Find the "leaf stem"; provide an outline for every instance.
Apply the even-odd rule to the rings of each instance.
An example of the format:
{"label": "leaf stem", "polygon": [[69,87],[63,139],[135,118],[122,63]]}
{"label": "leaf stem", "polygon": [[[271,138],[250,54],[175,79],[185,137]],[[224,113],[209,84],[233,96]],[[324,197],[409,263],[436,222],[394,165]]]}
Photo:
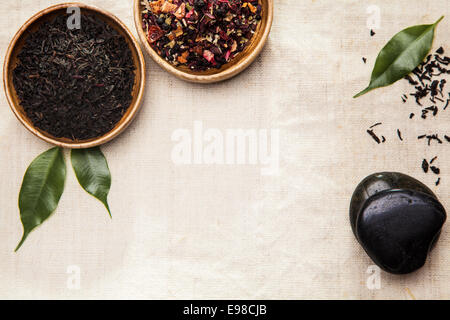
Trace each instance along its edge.
{"label": "leaf stem", "polygon": [[444,15],[440,17],[435,23],[435,25],[436,25],[441,22],[444,18],[445,16]]}

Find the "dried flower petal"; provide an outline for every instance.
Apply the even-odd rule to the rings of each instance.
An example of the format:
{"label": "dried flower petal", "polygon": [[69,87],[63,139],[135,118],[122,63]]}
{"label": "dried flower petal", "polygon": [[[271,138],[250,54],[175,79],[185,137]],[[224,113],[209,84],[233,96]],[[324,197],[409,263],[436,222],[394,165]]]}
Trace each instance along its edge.
{"label": "dried flower petal", "polygon": [[228,61],[230,57],[231,53],[231,50],[229,50],[226,52],[225,59],[226,60]]}
{"label": "dried flower petal", "polygon": [[204,50],[203,53],[203,57],[209,62],[213,61],[214,57],[214,55],[211,51],[207,50]]}
{"label": "dried flower petal", "polygon": [[192,16],[194,12],[194,8],[192,8],[186,15],[185,17],[188,19]]}

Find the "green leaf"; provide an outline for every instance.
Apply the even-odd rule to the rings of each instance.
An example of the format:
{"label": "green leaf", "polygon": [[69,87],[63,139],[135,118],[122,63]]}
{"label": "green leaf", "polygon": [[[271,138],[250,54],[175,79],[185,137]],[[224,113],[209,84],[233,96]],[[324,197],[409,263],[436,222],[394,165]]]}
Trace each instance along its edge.
{"label": "green leaf", "polygon": [[403,78],[411,72],[424,60],[431,48],[434,36],[434,32],[437,25],[444,17],[443,15],[436,23],[429,25],[420,25],[407,28],[395,35],[385,46],[380,52],[377,58],[372,74],[369,86],[353,97],[356,98],[376,88],[387,86]]}
{"label": "green leaf", "polygon": [[111,184],[111,176],[106,159],[98,146],[90,149],[73,149],[71,152],[71,160],[77,179],[84,190],[102,202],[105,206],[110,216],[112,217],[110,209],[108,204],[107,199]]}
{"label": "green leaf", "polygon": [[43,153],[33,160],[25,173],[19,195],[19,203],[20,215],[24,230],[23,236],[15,251],[20,248],[32,230],[44,222],[56,209],[64,189],[66,173],[66,167],[62,151],[60,148],[55,147]]}

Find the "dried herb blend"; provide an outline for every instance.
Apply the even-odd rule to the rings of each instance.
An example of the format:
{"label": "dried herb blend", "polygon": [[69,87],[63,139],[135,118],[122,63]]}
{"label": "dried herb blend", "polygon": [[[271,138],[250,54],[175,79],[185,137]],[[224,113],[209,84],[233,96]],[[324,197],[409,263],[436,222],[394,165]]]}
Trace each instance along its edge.
{"label": "dried herb blend", "polygon": [[110,131],[120,120],[128,108],[132,100],[131,94],[135,79],[134,66],[131,51],[124,37],[105,22],[92,15],[81,14],[81,28],[70,30],[67,26],[67,15],[62,15],[49,22],[44,23],[38,30],[27,37],[25,44],[18,56],[19,62],[13,73],[13,82],[21,105],[34,126],[56,137],[63,137],[75,140],[83,140],[101,136]]}
{"label": "dried herb blend", "polygon": [[142,13],[143,28],[147,35],[148,40],[153,49],[162,57],[176,66],[186,66],[195,71],[201,71],[213,68],[219,68],[230,61],[245,49],[254,34],[261,19],[262,7],[258,0],[157,0],[153,1],[146,0],[142,2],[146,8]]}

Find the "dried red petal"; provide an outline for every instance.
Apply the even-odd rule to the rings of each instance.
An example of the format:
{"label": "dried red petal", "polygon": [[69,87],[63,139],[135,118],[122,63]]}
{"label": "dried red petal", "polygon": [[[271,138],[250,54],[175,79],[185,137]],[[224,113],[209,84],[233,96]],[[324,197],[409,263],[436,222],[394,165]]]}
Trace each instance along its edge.
{"label": "dried red petal", "polygon": [[214,54],[210,51],[208,50],[204,50],[203,52],[203,56],[208,62],[212,62],[214,58]]}
{"label": "dried red petal", "polygon": [[224,40],[227,41],[231,38],[227,35],[227,33],[221,30],[220,29],[219,33],[220,37]]}
{"label": "dried red petal", "polygon": [[225,59],[227,61],[228,61],[230,57],[231,53],[231,50],[229,50],[226,52]]}
{"label": "dried red petal", "polygon": [[194,8],[192,8],[186,15],[185,17],[188,19],[191,17],[194,12]]}

